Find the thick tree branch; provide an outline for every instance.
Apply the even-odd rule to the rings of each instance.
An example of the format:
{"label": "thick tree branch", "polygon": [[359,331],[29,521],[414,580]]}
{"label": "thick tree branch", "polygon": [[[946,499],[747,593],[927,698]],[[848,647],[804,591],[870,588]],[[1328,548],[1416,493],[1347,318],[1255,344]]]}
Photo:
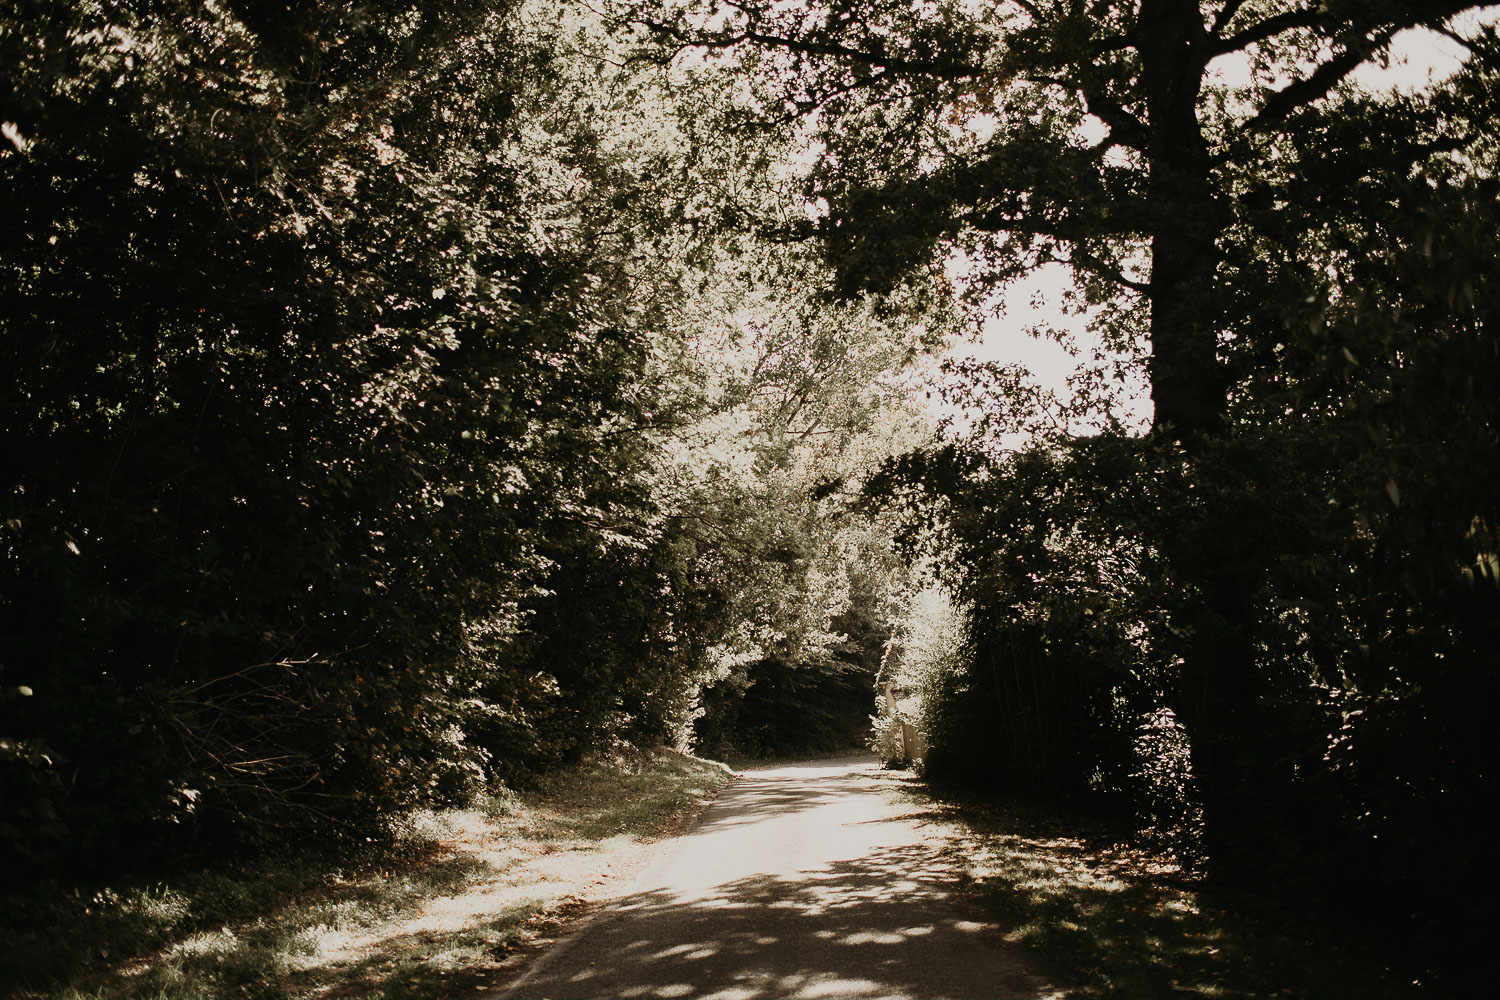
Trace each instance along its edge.
{"label": "thick tree branch", "polygon": [[1149,132],[1140,120],[1116,102],[1091,88],[1084,88],[1082,92],[1088,112],[1098,118],[1110,128],[1110,143],[1144,151],[1149,143]]}
{"label": "thick tree branch", "polygon": [[1150,288],[1149,283],[1134,280],[1129,278],[1116,266],[1098,257],[1078,244],[1073,244],[1070,249],[1070,256],[1066,259],[1058,259],[1058,263],[1066,263],[1090,272],[1140,294],[1147,294]]}
{"label": "thick tree branch", "polygon": [[1324,97],[1356,68],[1389,43],[1399,31],[1423,25],[1440,25],[1449,18],[1463,11],[1485,6],[1468,0],[1445,0],[1409,7],[1402,18],[1383,21],[1378,26],[1362,28],[1345,20],[1332,18],[1326,11],[1295,11],[1270,18],[1223,41],[1216,50],[1216,55],[1235,51],[1291,28],[1320,26],[1332,32],[1343,26],[1342,35],[1347,41],[1343,50],[1315,68],[1310,74],[1273,94],[1262,109],[1246,124],[1249,129],[1258,131],[1275,127],[1297,109]]}
{"label": "thick tree branch", "polygon": [[1388,43],[1395,31],[1383,31],[1372,39],[1367,39],[1345,50],[1319,66],[1309,75],[1272,94],[1260,111],[1247,123],[1246,128],[1251,131],[1263,131],[1277,126],[1296,110],[1325,96],[1352,71],[1365,62],[1376,49]]}
{"label": "thick tree branch", "polygon": [[1243,7],[1245,0],[1228,0],[1216,17],[1210,31],[1216,37],[1228,24],[1239,10]]}
{"label": "thick tree branch", "polygon": [[[1243,50],[1254,44],[1290,30],[1317,26],[1329,18],[1326,13],[1315,7],[1301,10],[1288,11],[1252,25],[1227,38],[1219,39],[1211,48],[1212,55],[1216,56]],[[1216,37],[1220,26],[1216,22],[1214,33]]]}
{"label": "thick tree branch", "polygon": [[1142,121],[1095,86],[1058,76],[1031,75],[1027,78],[1035,83],[1052,85],[1078,93],[1083,97],[1087,112],[1100,119],[1111,131],[1109,144],[1120,145],[1139,150],[1145,150],[1149,141],[1148,131]]}

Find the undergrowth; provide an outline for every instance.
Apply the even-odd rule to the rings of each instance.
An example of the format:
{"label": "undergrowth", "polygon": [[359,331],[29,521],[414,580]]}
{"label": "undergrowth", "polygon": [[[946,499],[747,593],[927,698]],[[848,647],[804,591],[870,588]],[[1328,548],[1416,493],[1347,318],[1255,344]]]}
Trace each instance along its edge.
{"label": "undergrowth", "polygon": [[1330,921],[1326,915],[1301,906],[1295,893],[1271,881],[1251,888],[1228,889],[1183,866],[1169,853],[1096,822],[1004,800],[930,797],[924,787],[908,780],[904,790],[927,806],[930,818],[952,830],[951,855],[963,879],[977,891],[1013,940],[1026,948],[1070,1000],[1159,1000],[1167,997],[1192,996],[1249,1000],[1321,1000],[1325,999],[1406,1000],[1434,996],[1423,976],[1401,968],[1402,955],[1374,948],[1355,926]]}
{"label": "undergrowth", "polygon": [[466,808],[414,813],[402,818],[392,843],[380,850],[336,854],[310,849],[158,876],[120,879],[107,886],[49,884],[0,895],[0,995],[19,1000],[202,1000],[217,998],[280,1000],[305,997],[416,1000],[459,997],[497,981],[501,963],[546,918],[555,917],[610,860],[630,845],[670,833],[731,778],[721,765],[663,751],[601,760],[554,774],[523,795],[501,789]]}

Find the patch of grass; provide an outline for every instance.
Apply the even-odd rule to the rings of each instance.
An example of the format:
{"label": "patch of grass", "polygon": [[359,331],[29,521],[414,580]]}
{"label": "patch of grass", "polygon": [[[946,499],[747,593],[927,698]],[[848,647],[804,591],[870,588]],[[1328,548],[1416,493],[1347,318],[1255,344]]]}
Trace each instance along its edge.
{"label": "patch of grass", "polygon": [[[686,755],[675,754],[648,759],[626,758],[588,765],[547,776],[529,798],[529,808],[524,817],[515,817],[517,828],[530,838],[544,840],[559,838],[598,841],[624,834],[665,835],[700,799],[722,787],[732,774],[725,766]],[[609,788],[609,794],[600,795],[601,788]]]}
{"label": "patch of grass", "polygon": [[934,800],[921,785],[906,781],[906,792],[924,804],[929,817],[953,830],[952,860],[1008,930],[1008,937],[1030,950],[1070,998],[1146,1000],[1183,996],[1267,1000],[1342,998],[1409,1000],[1429,995],[1387,963],[1400,956],[1375,954],[1353,929],[1335,926],[1297,908],[1277,885],[1255,891],[1222,889],[1180,866],[1175,859],[1136,844],[1102,825],[1016,803],[976,799]]}
{"label": "patch of grass", "polygon": [[741,753],[717,754],[715,759],[721,762],[732,771],[738,772],[757,767],[770,765],[776,762],[774,758],[753,756]]}
{"label": "patch of grass", "polygon": [[700,803],[732,779],[723,766],[669,751],[618,757],[553,774],[535,791],[520,795],[504,791],[466,809],[420,812],[405,818],[394,849],[375,859],[334,861],[309,851],[179,874],[166,880],[91,890],[53,884],[0,900],[0,996],[23,1000],[204,1000],[211,998],[357,1000],[434,1000],[466,996],[503,980],[501,963],[549,920],[556,920],[632,846],[673,832],[690,822]]}

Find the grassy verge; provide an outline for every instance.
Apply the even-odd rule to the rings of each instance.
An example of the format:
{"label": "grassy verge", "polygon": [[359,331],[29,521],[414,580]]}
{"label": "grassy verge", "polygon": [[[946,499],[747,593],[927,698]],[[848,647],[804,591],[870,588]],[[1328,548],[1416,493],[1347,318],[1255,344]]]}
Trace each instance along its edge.
{"label": "grassy verge", "polygon": [[599,896],[641,856],[641,844],[678,830],[731,776],[721,765],[666,752],[584,766],[553,775],[533,793],[492,797],[470,808],[410,816],[397,851],[374,863],[340,867],[312,854],[261,859],[253,863],[192,872],[148,884],[125,884],[86,893],[62,887],[0,901],[0,996],[31,1000],[201,1000],[209,998],[336,998],[396,1000],[459,998],[504,981],[506,956],[582,901]]}
{"label": "grassy verge", "polygon": [[936,799],[913,778],[893,778],[930,820],[951,831],[953,862],[1007,930],[1008,939],[1022,944],[1070,1000],[1151,1000],[1192,996],[1249,1000],[1312,1000],[1354,998],[1365,1000],[1410,1000],[1429,995],[1387,963],[1402,956],[1377,954],[1353,932],[1313,918],[1271,883],[1252,892],[1219,890],[1162,854],[1134,844],[1097,824],[1013,803],[980,799]]}

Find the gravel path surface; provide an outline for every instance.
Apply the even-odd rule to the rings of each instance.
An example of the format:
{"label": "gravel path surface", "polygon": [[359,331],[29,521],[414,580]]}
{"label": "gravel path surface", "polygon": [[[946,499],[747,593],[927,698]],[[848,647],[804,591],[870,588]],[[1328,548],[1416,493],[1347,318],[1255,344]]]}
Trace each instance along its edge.
{"label": "gravel path surface", "polygon": [[691,833],[665,844],[662,852],[617,899],[547,951],[497,1000],[604,1000],[608,998],[712,998],[718,1000],[849,998],[979,1000],[983,998],[1045,998],[1054,994],[1025,967],[1017,949],[964,898],[942,858],[935,828],[922,826],[880,788],[876,762],[863,757],[754,768],[724,791]]}

